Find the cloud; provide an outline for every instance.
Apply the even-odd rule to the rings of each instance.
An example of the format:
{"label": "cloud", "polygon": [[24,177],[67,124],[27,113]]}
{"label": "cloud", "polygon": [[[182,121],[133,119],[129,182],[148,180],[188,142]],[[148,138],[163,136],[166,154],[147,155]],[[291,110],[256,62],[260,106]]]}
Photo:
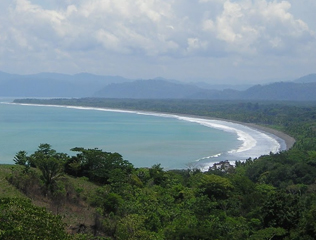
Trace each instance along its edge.
{"label": "cloud", "polygon": [[213,33],[217,39],[224,41],[226,50],[230,52],[239,52],[245,54],[249,53],[254,54],[260,54],[264,53],[277,54],[281,52],[289,54],[295,50],[294,45],[299,48],[309,42],[315,41],[315,36],[314,32],[310,30],[307,24],[300,19],[297,19],[288,12],[292,4],[286,1],[279,2],[275,1],[271,2],[262,0],[256,1],[243,1],[237,2],[225,1],[222,12],[214,19],[208,19],[204,20],[204,31]]}
{"label": "cloud", "polygon": [[[165,2],[158,0],[144,1],[140,0],[132,2],[125,0],[74,1],[63,9],[47,10],[26,0],[17,0],[10,10],[10,17],[14,23],[8,31],[18,46],[32,49],[46,44],[56,47],[56,42],[64,50],[74,49],[72,45],[85,49],[101,48],[101,50],[129,54],[142,54],[152,56],[164,55],[176,50],[178,55],[188,54],[187,48],[192,50],[192,38],[204,43],[199,48],[195,45],[194,49],[198,49],[202,46],[207,51],[212,52],[215,41],[223,41],[225,45],[221,52],[234,52],[239,51],[256,53],[262,51],[289,49],[295,40],[298,44],[305,44],[309,39],[313,41],[314,37],[307,24],[289,13],[290,3],[286,1],[279,2],[262,0],[254,1],[201,1],[195,5],[204,5],[205,10],[196,16],[184,16],[175,9],[173,1]],[[219,5],[223,7],[222,11],[208,18],[202,17],[208,13],[207,9]],[[21,35],[25,37],[23,41]],[[87,48],[86,45],[92,45]]]}
{"label": "cloud", "polygon": [[224,58],[239,65],[247,62],[250,57],[284,56],[295,57],[309,53],[315,52],[315,31],[309,22],[295,16],[292,6],[291,1],[249,0],[172,0],[168,1],[156,0],[69,0],[65,1],[57,0],[51,0],[46,2],[31,0],[16,0],[0,2],[0,54],[7,57],[8,61],[0,63],[0,68],[9,64],[9,59],[20,59],[21,65],[26,57],[39,64],[44,61],[47,67],[57,60],[69,67],[78,66],[89,68],[96,62],[103,62],[107,55],[115,59],[124,58],[129,59],[133,58],[145,64],[156,62],[157,66],[167,59],[171,60],[205,58],[207,62],[213,59]]}

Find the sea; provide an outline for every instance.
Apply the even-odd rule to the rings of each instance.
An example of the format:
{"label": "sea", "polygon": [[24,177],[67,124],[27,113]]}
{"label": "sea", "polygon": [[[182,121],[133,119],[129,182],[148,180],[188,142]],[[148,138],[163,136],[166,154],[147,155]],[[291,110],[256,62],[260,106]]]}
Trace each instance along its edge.
{"label": "sea", "polygon": [[41,143],[48,143],[58,152],[68,153],[71,157],[77,153],[70,150],[75,147],[81,147],[93,149],[97,148],[107,152],[117,152],[122,155],[124,159],[129,161],[136,167],[149,167],[159,163],[165,170],[174,169],[198,168],[206,170],[215,163],[227,160],[233,164],[237,161],[243,161],[249,158],[255,158],[265,154],[275,153],[286,149],[285,141],[276,136],[236,123],[221,120],[205,119],[201,117],[194,117],[160,113],[83,107],[21,104],[14,104],[8,99],[0,99],[0,164],[14,164],[13,158],[17,152],[23,150],[32,155]]}

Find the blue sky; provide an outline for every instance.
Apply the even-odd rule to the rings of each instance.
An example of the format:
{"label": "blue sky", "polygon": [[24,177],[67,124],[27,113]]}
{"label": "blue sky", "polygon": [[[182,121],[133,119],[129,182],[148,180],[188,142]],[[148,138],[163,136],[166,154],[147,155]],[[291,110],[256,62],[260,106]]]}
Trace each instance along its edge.
{"label": "blue sky", "polygon": [[13,0],[0,0],[0,71],[23,74],[43,72],[56,72],[73,74],[83,72],[105,75],[117,75],[137,79],[146,79],[158,77],[188,81],[205,81],[211,83],[260,83],[272,80],[290,80],[316,71],[316,23],[315,18],[316,0],[167,0]]}

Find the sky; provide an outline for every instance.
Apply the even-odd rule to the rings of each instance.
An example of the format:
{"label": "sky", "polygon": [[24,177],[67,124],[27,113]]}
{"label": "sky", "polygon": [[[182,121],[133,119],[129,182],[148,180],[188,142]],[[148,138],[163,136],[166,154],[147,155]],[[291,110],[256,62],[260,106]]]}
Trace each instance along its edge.
{"label": "sky", "polygon": [[72,74],[84,72],[102,75],[116,75],[134,79],[148,79],[160,77],[185,81],[202,81],[214,84],[224,84],[260,83],[273,80],[277,81],[292,80],[305,75],[316,72],[316,0],[142,0],[0,0],[0,71],[18,74],[30,74],[42,72],[54,72]]}

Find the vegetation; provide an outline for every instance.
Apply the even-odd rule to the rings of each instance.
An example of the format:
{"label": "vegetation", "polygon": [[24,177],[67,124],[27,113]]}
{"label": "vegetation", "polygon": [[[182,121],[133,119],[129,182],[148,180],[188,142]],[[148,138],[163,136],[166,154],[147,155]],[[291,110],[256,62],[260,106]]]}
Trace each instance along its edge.
{"label": "vegetation", "polygon": [[[27,234],[23,220],[11,217],[31,214],[41,222],[50,221],[47,231],[58,231],[58,239],[76,238],[85,239],[207,239],[231,240],[236,239],[297,239],[308,240],[315,239],[316,231],[316,129],[315,125],[316,107],[310,103],[303,104],[263,103],[238,103],[195,101],[183,103],[176,101],[120,101],[108,100],[107,104],[113,103],[114,107],[135,103],[132,107],[144,110],[185,113],[185,104],[187,104],[186,113],[224,118],[272,126],[290,134],[297,140],[295,144],[290,150],[236,163],[235,168],[227,170],[210,170],[205,172],[195,169],[189,169],[166,171],[159,165],[155,165],[150,168],[136,168],[117,153],[111,153],[98,149],[73,148],[76,155],[71,157],[53,150],[49,144],[41,144],[37,151],[29,155],[22,151],[16,154],[14,161],[19,164],[5,174],[6,179],[36,204],[46,202],[45,207],[53,213],[64,217],[65,229],[59,217],[53,218],[51,214],[32,206],[28,200],[0,198],[0,234],[10,234],[15,231],[19,234]],[[46,227],[29,220],[28,227],[42,233]],[[75,216],[74,208],[91,218],[79,217],[66,218],[68,216]],[[84,100],[59,100],[64,103],[73,101],[77,103]],[[32,239],[30,230],[30,236],[24,236],[19,239]],[[24,206],[22,211],[19,206]]]}
{"label": "vegetation", "polygon": [[37,207],[31,204],[31,201],[26,199],[10,198],[2,198],[0,201],[0,215],[1,219],[0,224],[0,239],[31,239],[41,239],[70,239],[69,235],[65,233],[63,224],[60,217],[47,212],[46,209]]}

